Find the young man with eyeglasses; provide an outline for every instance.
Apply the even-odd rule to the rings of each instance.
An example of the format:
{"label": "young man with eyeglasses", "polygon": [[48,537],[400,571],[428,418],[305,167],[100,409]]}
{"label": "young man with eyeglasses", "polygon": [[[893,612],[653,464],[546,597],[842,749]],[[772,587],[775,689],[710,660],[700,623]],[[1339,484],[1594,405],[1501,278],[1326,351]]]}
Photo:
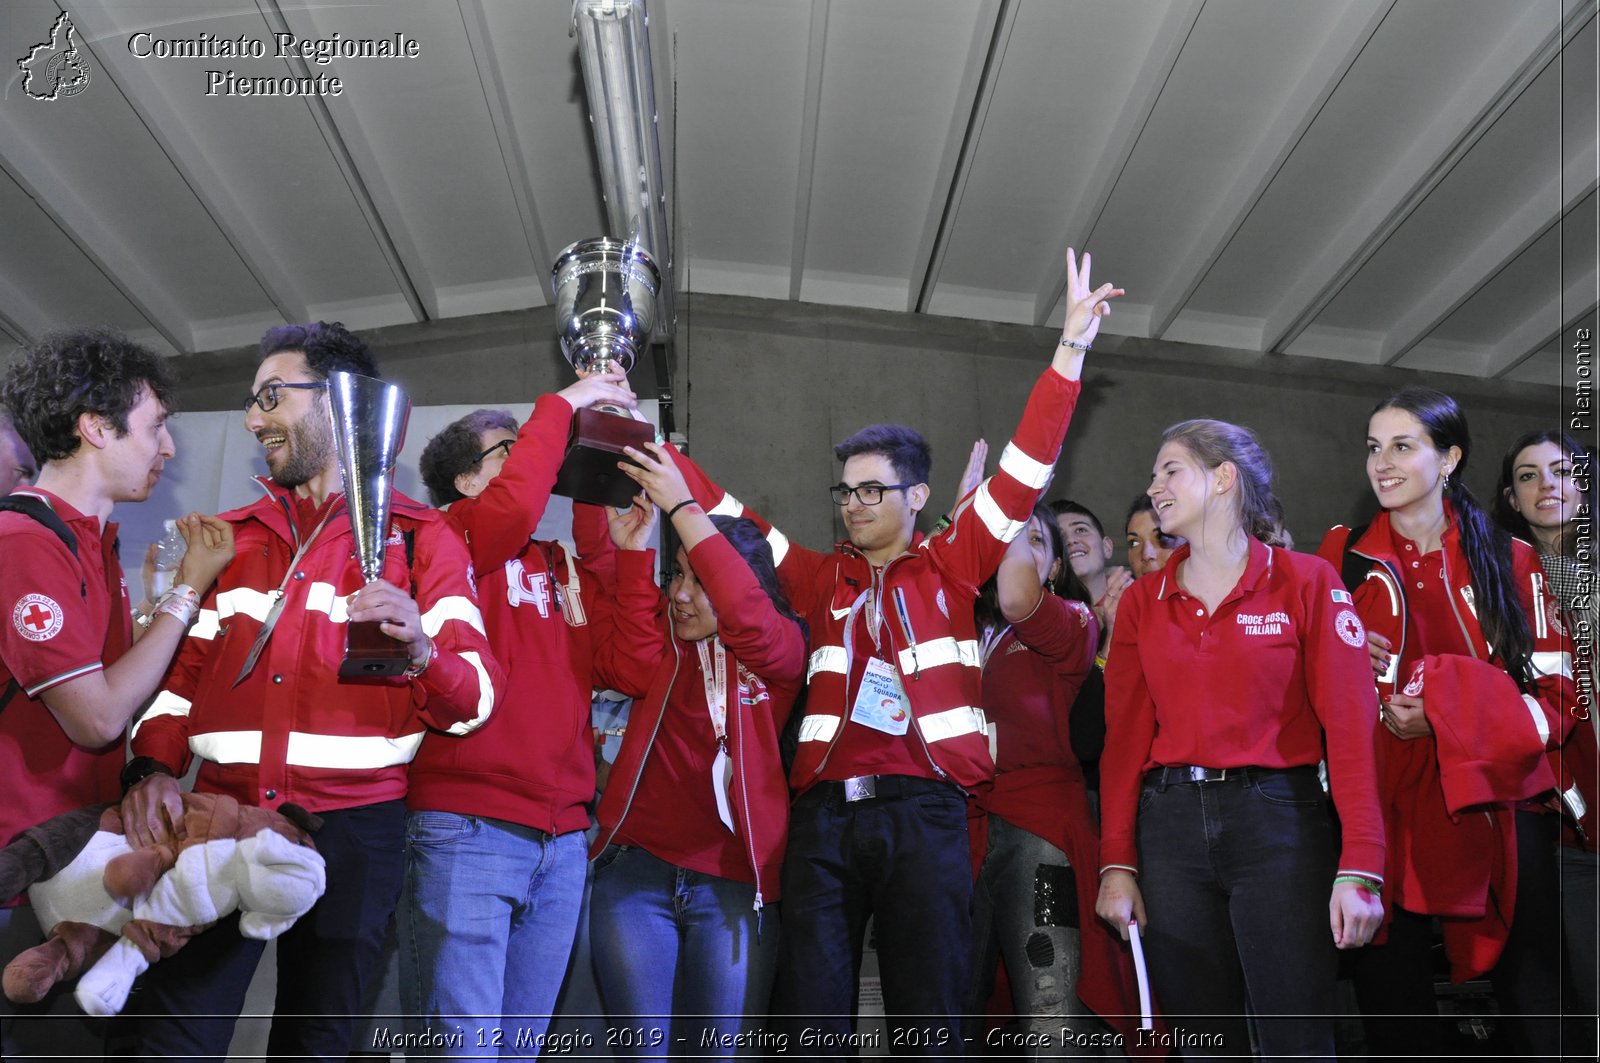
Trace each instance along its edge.
{"label": "young man with eyeglasses", "polygon": [[588,863],[586,831],[596,783],[590,717],[592,687],[618,686],[620,678],[594,667],[594,650],[611,635],[611,599],[600,593],[598,564],[609,564],[613,553],[603,509],[579,503],[572,507],[576,558],[559,542],[534,538],[556,481],[574,411],[605,402],[631,408],[636,402],[623,373],[590,376],[539,400],[522,428],[506,411],[479,409],[446,427],[428,442],[419,464],[432,501],[466,537],[476,571],[489,642],[506,669],[505,693],[489,725],[461,738],[431,733],[411,765],[405,883],[397,922],[401,999],[409,1032],[462,1028],[467,1046],[539,1044],[561,989],[578,927]]}
{"label": "young man with eyeglasses", "polygon": [[866,920],[873,917],[892,1052],[944,1056],[963,1055],[960,1015],[969,980],[971,871],[965,793],[992,780],[994,768],[979,699],[981,671],[972,601],[1028,518],[1053,469],[1077,397],[1084,356],[1119,288],[1089,286],[1089,257],[1069,256],[1066,324],[1050,366],[1035,386],[997,472],[959,502],[946,529],[925,540],[914,532],[915,517],[928,501],[929,448],[919,433],[900,425],[871,425],[834,447],[844,473],[832,492],[850,538],[831,554],[800,548],[692,469],[696,498],[715,512],[749,515],[769,534],[784,591],[810,628],[808,691],[790,783],[796,793],[783,876],[783,931],[773,1013],[794,1037],[809,1030],[815,1054],[852,1054],[851,1038]]}
{"label": "young man with eyeglasses", "polygon": [[[162,356],[110,331],[78,329],[44,335],[7,371],[0,396],[15,415],[23,453],[30,450],[44,461],[36,485],[17,488],[0,515],[0,539],[6,551],[0,579],[0,847],[50,818],[118,798],[126,724],[156,689],[194,614],[194,603],[234,554],[231,528],[215,517],[186,516],[178,524],[189,547],[177,571],[175,593],[152,612],[146,638],[132,645],[132,619],[111,516],[116,503],[145,501],[176,449],[166,423],[175,385],[173,370]],[[0,1057],[54,1057],[103,1052],[104,1032],[86,1023],[68,985],[29,1005],[0,998]],[[40,926],[25,896],[0,899],[0,963],[41,943],[52,926]]]}
{"label": "young man with eyeglasses", "polygon": [[[269,477],[257,478],[265,497],[222,516],[234,526],[237,554],[208,596],[163,688],[134,730],[123,812],[133,842],[168,838],[182,813],[177,780],[195,759],[201,762],[194,788],[272,809],[292,801],[322,818],[313,840],[326,862],[326,891],[314,908],[278,939],[278,986],[268,1056],[345,1058],[402,884],[407,768],[428,729],[465,735],[488,719],[502,675],[483,632],[465,543],[440,513],[395,492],[382,579],[366,585],[355,553],[326,394],[329,373],[378,374],[364,342],[336,323],[276,327],[265,335],[244,425],[263,446]],[[234,914],[152,969],[145,978],[138,1035],[143,1058],[223,1058],[265,942],[243,938]],[[369,621],[411,652],[404,675],[348,679],[339,676],[348,623]]]}

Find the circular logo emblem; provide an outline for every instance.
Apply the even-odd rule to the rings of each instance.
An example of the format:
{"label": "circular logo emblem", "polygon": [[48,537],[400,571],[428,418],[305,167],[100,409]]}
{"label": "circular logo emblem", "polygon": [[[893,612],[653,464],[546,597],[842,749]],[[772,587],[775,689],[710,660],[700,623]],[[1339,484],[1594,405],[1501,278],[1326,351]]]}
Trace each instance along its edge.
{"label": "circular logo emblem", "polygon": [[1335,621],[1335,627],[1342,640],[1352,647],[1363,647],[1366,642],[1366,635],[1363,625],[1355,612],[1349,609],[1345,609],[1340,611]]}
{"label": "circular logo emblem", "polygon": [[13,610],[13,623],[17,631],[25,638],[31,641],[40,642],[53,638],[62,628],[64,621],[63,612],[57,603],[49,597],[41,594],[27,594],[19,600]]}
{"label": "circular logo emblem", "polygon": [[89,67],[75,48],[71,51],[56,54],[47,62],[45,82],[50,88],[52,98],[71,97],[83,92],[88,86],[90,79]]}

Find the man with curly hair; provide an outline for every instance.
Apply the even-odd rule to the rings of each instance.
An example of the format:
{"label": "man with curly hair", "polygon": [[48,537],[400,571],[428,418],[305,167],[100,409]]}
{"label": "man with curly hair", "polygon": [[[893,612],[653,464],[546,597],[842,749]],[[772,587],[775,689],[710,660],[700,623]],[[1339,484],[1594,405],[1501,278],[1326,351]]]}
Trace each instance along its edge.
{"label": "man with curly hair", "polygon": [[[357,559],[326,395],[330,373],[378,374],[365,342],[336,322],[276,327],[265,335],[243,422],[262,448],[268,475],[257,479],[264,497],[224,515],[240,544],[154,702],[134,728],[129,776],[141,776],[123,802],[130,833],[167,834],[182,814],[177,780],[197,760],[196,792],[229,794],[244,804],[275,808],[292,801],[323,819],[313,838],[327,865],[327,889],[314,908],[277,940],[278,985],[268,1045],[269,1057],[345,1058],[401,887],[409,765],[428,729],[463,736],[489,719],[502,676],[483,631],[466,544],[439,512],[395,492],[381,580],[367,584]],[[145,1016],[139,1026],[140,1055],[151,1058],[224,1058],[265,942],[241,937],[237,914],[191,940],[183,951],[153,968],[144,982]],[[410,665],[401,676],[347,677],[340,674],[349,623],[372,622],[409,652]]]}
{"label": "man with curly hair", "polygon": [[[175,378],[164,358],[114,332],[82,329],[45,335],[9,369],[0,390],[23,446],[42,462],[35,484],[16,489],[0,512],[0,540],[6,544],[6,561],[0,568],[0,775],[6,795],[0,806],[0,845],[8,844],[29,827],[74,808],[119,798],[123,731],[138,708],[154,693],[205,590],[232,555],[232,530],[220,519],[192,514],[179,522],[190,547],[177,573],[177,585],[147,619],[147,637],[132,645],[129,601],[116,549],[117,525],[109,520],[115,503],[145,500],[176,448],[166,425]],[[24,1015],[78,1014],[68,991],[61,991],[35,1007],[13,1006],[0,998],[0,1047],[5,1055],[64,1055],[84,1028],[75,1022],[19,1022]],[[42,941],[42,931],[25,899],[0,911],[0,960]]]}

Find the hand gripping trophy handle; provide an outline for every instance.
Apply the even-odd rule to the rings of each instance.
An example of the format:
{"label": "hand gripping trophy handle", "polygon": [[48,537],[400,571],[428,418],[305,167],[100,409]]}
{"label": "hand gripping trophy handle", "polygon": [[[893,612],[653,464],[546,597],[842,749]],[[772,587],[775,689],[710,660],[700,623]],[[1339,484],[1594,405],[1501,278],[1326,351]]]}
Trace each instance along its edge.
{"label": "hand gripping trophy handle", "polygon": [[[635,245],[602,237],[576,242],[561,253],[551,274],[563,355],[582,374],[631,370],[640,351],[648,346],[654,326],[659,272],[647,253]],[[654,437],[653,427],[613,406],[575,410],[565,456],[553,492],[573,499],[625,508],[639,491],[637,485],[617,468],[625,446],[640,448]]]}
{"label": "hand gripping trophy handle", "polygon": [[[403,442],[410,409],[409,400],[400,388],[378,379],[337,371],[329,376],[329,402],[335,443],[356,553],[364,585],[382,578],[389,535],[395,466]],[[377,621],[347,623],[345,652],[339,671],[341,677],[396,676],[409,665],[410,647],[384,633]]]}

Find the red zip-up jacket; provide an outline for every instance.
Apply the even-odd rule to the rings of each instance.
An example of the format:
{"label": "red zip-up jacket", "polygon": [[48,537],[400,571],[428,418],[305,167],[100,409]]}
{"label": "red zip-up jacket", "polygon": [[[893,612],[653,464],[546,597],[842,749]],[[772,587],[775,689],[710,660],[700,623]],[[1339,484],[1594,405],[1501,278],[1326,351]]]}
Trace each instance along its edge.
{"label": "red zip-up jacket", "polygon": [[[848,542],[828,554],[794,545],[771,524],[713,483],[689,460],[678,461],[693,494],[711,512],[751,518],[772,544],[783,591],[810,628],[809,690],[790,784],[799,792],[824,779],[842,779],[871,768],[829,761],[843,734],[869,655],[879,651],[895,667],[913,714],[907,745],[929,776],[946,779],[968,789],[989,784],[994,772],[980,699],[981,671],[973,605],[979,586],[996,570],[1008,543],[1020,533],[1051,474],[1082,386],[1050,369],[1041,374],[1028,399],[1015,435],[1002,453],[998,471],[959,503],[946,530],[930,538],[915,537],[910,550],[877,569]],[[869,591],[883,604],[885,646],[881,652],[869,641],[863,616]]]}
{"label": "red zip-up jacket", "polygon": [[[713,535],[691,550],[689,560],[718,617],[718,636],[729,652],[726,739],[733,770],[730,803],[739,853],[735,859],[724,824],[713,815],[700,821],[671,824],[678,837],[662,840],[673,852],[690,846],[718,853],[716,875],[754,883],[757,908],[779,897],[781,865],[787,839],[789,798],[777,741],[803,684],[805,642],[799,623],[779,615],[742,557],[722,535]],[[618,676],[618,690],[638,698],[630,712],[628,728],[597,811],[600,828],[592,856],[621,834],[651,852],[653,840],[630,831],[630,814],[644,803],[678,812],[693,805],[678,800],[664,777],[652,785],[648,765],[670,703],[695,722],[691,735],[674,736],[676,741],[715,744],[697,649],[671,633],[668,617],[650,620],[662,595],[653,580],[654,550],[616,552],[616,636],[598,650],[597,659]],[[711,792],[711,774],[691,783]]]}
{"label": "red zip-up jacket", "polygon": [[493,653],[507,670],[502,696],[490,721],[466,736],[430,732],[411,765],[407,808],[494,818],[556,834],[588,828],[595,783],[590,707],[593,686],[615,686],[616,679],[593,669],[594,648],[610,637],[612,605],[589,566],[612,549],[601,508],[579,504],[573,507],[573,535],[581,560],[572,558],[560,543],[533,539],[563,459],[573,408],[560,395],[540,397],[499,473],[477,497],[459,499],[446,510],[447,520],[464,533],[476,573],[480,604]]}
{"label": "red zip-up jacket", "polygon": [[[438,655],[420,677],[341,678],[338,673],[344,650],[348,598],[364,585],[342,496],[331,495],[323,508],[331,517],[291,572],[300,536],[292,516],[297,503],[295,494],[262,477],[266,498],[220,516],[234,526],[236,554],[205,598],[161,690],[132,733],[132,749],[185,773],[193,755],[203,759],[195,790],[229,794],[245,804],[275,808],[290,800],[314,812],[360,806],[405,797],[408,766],[429,726],[463,735],[489,719],[503,675],[484,634],[464,541],[439,512],[395,492],[382,578],[414,592],[424,629],[433,639]],[[273,633],[248,676],[234,684],[281,585],[285,603]],[[414,561],[407,570],[407,536]]]}

